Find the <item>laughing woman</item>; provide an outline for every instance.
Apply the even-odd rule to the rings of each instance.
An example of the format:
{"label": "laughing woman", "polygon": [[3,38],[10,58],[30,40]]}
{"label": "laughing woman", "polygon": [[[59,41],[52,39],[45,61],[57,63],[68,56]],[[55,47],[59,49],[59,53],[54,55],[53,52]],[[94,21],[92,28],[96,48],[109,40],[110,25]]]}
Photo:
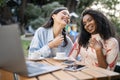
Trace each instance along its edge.
{"label": "laughing woman", "polygon": [[81,62],[86,65],[98,66],[99,67],[105,68],[110,70],[114,70],[117,60],[119,51],[119,44],[116,38],[115,37],[115,31],[114,27],[110,21],[108,20],[106,16],[105,16],[100,12],[96,10],[88,9],[84,11],[81,16],[81,32],[79,36],[79,37],[74,44],[74,45],[69,55],[70,57],[74,59],[75,58],[79,56],[80,56]]}
{"label": "laughing woman", "polygon": [[64,7],[61,7],[56,9],[51,13],[49,20],[41,27],[37,29],[33,38],[30,45],[29,52],[29,57],[32,58],[48,57],[53,57],[55,56],[57,51],[61,51],[66,53],[66,57],[70,51],[71,48],[73,44],[71,40],[66,34],[65,27],[70,21],[70,17],[68,9]]}

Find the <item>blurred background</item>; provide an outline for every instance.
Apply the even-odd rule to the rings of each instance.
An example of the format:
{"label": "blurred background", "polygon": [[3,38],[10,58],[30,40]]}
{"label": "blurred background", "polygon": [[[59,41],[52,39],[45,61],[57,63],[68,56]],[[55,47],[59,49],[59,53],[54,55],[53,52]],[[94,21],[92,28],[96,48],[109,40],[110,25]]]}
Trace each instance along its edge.
{"label": "blurred background", "polygon": [[[80,17],[81,12],[85,9],[87,8],[91,8],[100,10],[101,11],[113,22],[117,29],[119,35],[120,33],[120,0],[0,0],[0,25],[6,25],[14,23],[19,23],[21,32],[21,34],[23,34],[27,32],[29,33],[29,32],[34,34],[34,30],[41,26],[48,18],[48,17],[53,9],[57,7],[64,6],[68,8],[70,12],[71,20],[71,21],[70,25],[66,26],[73,27],[71,26],[77,27],[77,29],[79,29]],[[69,30],[70,32],[69,28],[65,28]]]}
{"label": "blurred background", "polygon": [[3,25],[7,25],[15,23],[18,23],[19,25],[20,33],[24,50],[26,53],[27,55],[27,51],[29,47],[30,42],[34,33],[37,28],[42,26],[48,18],[52,10],[56,8],[57,7],[64,6],[68,8],[70,12],[71,20],[70,24],[67,25],[66,28],[68,34],[71,38],[73,42],[75,41],[76,37],[77,37],[80,30],[79,31],[80,23],[80,15],[83,10],[87,8],[91,8],[99,10],[103,12],[113,23],[116,27],[117,31],[117,34],[120,35],[120,0],[0,0],[0,26]]}

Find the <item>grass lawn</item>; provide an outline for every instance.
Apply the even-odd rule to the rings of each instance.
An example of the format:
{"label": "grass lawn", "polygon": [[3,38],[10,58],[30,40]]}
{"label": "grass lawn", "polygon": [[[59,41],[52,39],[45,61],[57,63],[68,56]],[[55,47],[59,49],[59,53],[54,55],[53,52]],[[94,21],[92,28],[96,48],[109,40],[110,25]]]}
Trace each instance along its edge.
{"label": "grass lawn", "polygon": [[22,45],[26,58],[28,54],[28,50],[30,43],[30,41],[26,40],[22,40]]}

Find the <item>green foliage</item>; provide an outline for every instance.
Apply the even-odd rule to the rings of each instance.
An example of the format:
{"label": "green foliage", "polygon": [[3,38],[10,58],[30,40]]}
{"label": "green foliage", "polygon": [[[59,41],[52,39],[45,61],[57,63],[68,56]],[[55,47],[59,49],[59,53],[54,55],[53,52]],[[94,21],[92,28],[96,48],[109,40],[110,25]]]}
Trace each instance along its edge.
{"label": "green foliage", "polygon": [[112,18],[112,22],[113,22],[116,28],[118,34],[120,34],[120,20],[117,19],[119,18]]}
{"label": "green foliage", "polygon": [[104,4],[104,7],[108,9],[108,10],[115,9],[115,5],[119,4],[120,2],[119,0],[99,0],[101,1],[97,1],[100,2],[103,6]]}
{"label": "green foliage", "polygon": [[80,14],[82,11],[91,5],[92,5],[93,2],[97,0],[79,0],[79,4],[76,9],[76,12]]}
{"label": "green foliage", "polygon": [[40,16],[41,12],[41,8],[40,7],[29,3],[28,5],[27,3],[27,6],[25,10],[25,15],[30,19],[34,19]]}
{"label": "green foliage", "polygon": [[[67,6],[69,4],[68,0],[56,0],[58,1],[54,0],[45,0],[46,2],[46,4],[45,4],[40,7],[32,4],[28,4],[27,8],[25,10],[26,13],[25,13],[28,17],[28,24],[32,25],[35,29],[38,27],[40,27],[43,23],[44,25],[45,20],[46,22],[48,18],[53,9],[57,7],[64,6],[62,5]],[[75,4],[75,9],[74,11],[79,15],[79,18],[75,18],[77,19],[75,20],[78,26],[80,26],[80,14],[81,14],[83,10],[89,7],[95,3],[95,5],[98,5],[100,3],[104,6],[102,7],[110,11],[111,11],[113,10],[118,12],[115,7],[116,7],[116,5],[120,3],[120,1],[118,0],[77,0],[78,2],[76,6]],[[112,14],[109,12],[105,14],[110,17],[109,18],[117,27],[118,32],[120,32],[120,27],[119,29],[120,23],[119,25],[120,19],[117,19],[120,17],[115,17],[115,13],[117,12],[114,12],[114,14]],[[73,5],[74,7],[74,5],[70,4],[72,8]],[[35,1],[34,2],[35,4]],[[57,2],[54,2],[55,1]]]}
{"label": "green foliage", "polygon": [[36,29],[41,26],[43,25],[50,15],[50,14],[52,11],[53,10],[57,7],[64,6],[62,5],[61,5],[57,2],[53,2],[48,4],[42,6],[42,7],[37,6],[33,4],[27,4],[27,8],[25,10],[25,14],[27,17],[29,21],[28,22],[29,25],[32,25],[33,28]]}
{"label": "green foliage", "polygon": [[0,0],[0,7],[2,7],[6,5],[6,3],[10,0]]}
{"label": "green foliage", "polygon": [[39,27],[41,27],[41,24],[42,26],[45,22],[45,19],[40,16],[38,16],[40,17],[32,21],[30,21],[30,26],[31,24],[33,28],[36,29]]}
{"label": "green foliage", "polygon": [[30,44],[30,41],[24,40],[22,40],[22,46],[26,57],[28,54],[28,48]]}
{"label": "green foliage", "polygon": [[48,17],[50,14],[55,8],[63,6],[64,5],[61,5],[57,2],[53,2],[42,6],[42,12],[44,12],[44,16],[42,17]]}
{"label": "green foliage", "polygon": [[[118,0],[101,0],[97,1],[97,2],[102,4],[107,11],[108,9],[108,12],[104,14],[108,15],[107,16],[108,18],[109,16],[109,18],[113,23],[115,26],[117,30],[117,33],[120,34],[120,17],[119,19],[120,15],[119,17],[115,16],[115,12],[116,13],[120,12],[120,8],[118,11],[117,8],[119,8],[115,6],[119,4],[120,4],[120,1]],[[102,8],[101,10],[103,10]]]}

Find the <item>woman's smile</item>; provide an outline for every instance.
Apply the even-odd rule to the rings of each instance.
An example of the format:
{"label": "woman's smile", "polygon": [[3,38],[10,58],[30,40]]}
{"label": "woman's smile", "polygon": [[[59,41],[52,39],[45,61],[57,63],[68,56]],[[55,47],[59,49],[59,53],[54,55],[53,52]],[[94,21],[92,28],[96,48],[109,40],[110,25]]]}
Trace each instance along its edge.
{"label": "woman's smile", "polygon": [[90,33],[94,33],[96,30],[96,25],[95,20],[92,18],[93,17],[88,14],[86,14],[83,18],[84,27],[86,31]]}

